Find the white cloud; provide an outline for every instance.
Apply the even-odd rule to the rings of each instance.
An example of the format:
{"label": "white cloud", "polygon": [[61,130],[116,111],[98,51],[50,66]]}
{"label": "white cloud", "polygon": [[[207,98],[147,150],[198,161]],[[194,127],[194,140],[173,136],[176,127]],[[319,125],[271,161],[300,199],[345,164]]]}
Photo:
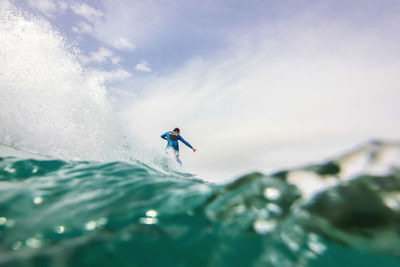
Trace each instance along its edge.
{"label": "white cloud", "polygon": [[168,12],[174,8],[170,7],[179,5],[175,3],[160,3],[152,1],[123,1],[103,0],[102,5],[106,11],[103,16],[101,22],[96,24],[93,36],[105,43],[118,49],[130,51],[136,47],[143,46],[153,41],[153,37],[161,33],[165,33],[165,25],[170,25],[176,18],[174,12]]}
{"label": "white cloud", "polygon": [[38,10],[48,17],[53,17],[55,12],[57,11],[55,2],[52,0],[27,0],[28,5],[33,8]]}
{"label": "white cloud", "polygon": [[102,63],[110,62],[115,65],[119,64],[121,62],[121,58],[117,56],[111,51],[110,50],[103,47],[100,47],[98,51],[89,53],[89,57],[84,58],[86,57],[81,58],[81,60],[83,63],[94,62],[99,64]]}
{"label": "white cloud", "polygon": [[78,58],[79,62],[84,65],[90,62],[90,58],[84,55],[79,55]]}
{"label": "white cloud", "polygon": [[95,71],[96,75],[97,73],[101,79],[103,79],[104,82],[120,82],[128,79],[132,77],[132,74],[124,69],[118,68],[118,69],[111,71]]}
{"label": "white cloud", "polygon": [[120,50],[133,50],[135,47],[128,39],[124,38],[119,38],[115,40],[113,46],[114,44],[114,47]]}
{"label": "white cloud", "polygon": [[121,58],[119,57],[112,57],[111,60],[112,64],[119,64],[121,62]]}
{"label": "white cloud", "polygon": [[63,1],[59,1],[58,4],[59,8],[63,10],[66,10],[68,8],[68,4],[67,3]]}
{"label": "white cloud", "polygon": [[150,72],[153,70],[148,66],[148,62],[144,61],[141,61],[141,63],[137,64],[135,68],[138,71],[146,72]]}
{"label": "white cloud", "polygon": [[74,13],[81,16],[85,18],[89,21],[93,23],[95,22],[104,15],[101,11],[94,8],[84,3],[77,3],[75,2],[70,6]]}
{"label": "white cloud", "polygon": [[101,46],[97,52],[90,52],[90,60],[97,63],[102,63],[106,61],[114,55],[113,52]]}
{"label": "white cloud", "polygon": [[91,33],[93,32],[93,27],[89,24],[84,22],[80,22],[76,25],[78,26],[73,26],[72,29],[75,32],[80,34]]}
{"label": "white cloud", "polygon": [[53,18],[57,12],[64,12],[67,8],[68,10],[68,5],[65,1],[45,0],[27,0],[28,5],[33,8],[39,11],[43,14],[48,17]]}

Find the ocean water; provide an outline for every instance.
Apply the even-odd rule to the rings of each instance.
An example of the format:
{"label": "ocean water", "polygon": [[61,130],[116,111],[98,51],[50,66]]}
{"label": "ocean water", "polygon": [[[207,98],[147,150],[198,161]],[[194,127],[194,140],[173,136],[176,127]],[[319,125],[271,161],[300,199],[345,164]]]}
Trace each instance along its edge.
{"label": "ocean water", "polygon": [[199,179],[163,173],[143,164],[135,164],[119,162],[67,161],[56,159],[39,160],[13,156],[0,158],[0,266],[278,266],[400,266],[400,145],[373,142],[334,160],[316,165],[271,174],[251,173],[229,184],[217,185]]}
{"label": "ocean water", "polygon": [[220,185],[210,183],[214,177],[187,177],[175,162],[161,152],[145,146],[128,134],[114,116],[109,94],[102,73],[81,64],[82,53],[43,18],[16,7],[9,0],[0,1],[0,266],[188,266],[400,266],[400,144],[391,142],[369,142],[339,157],[313,165],[280,171],[272,174],[250,173],[228,184]]}

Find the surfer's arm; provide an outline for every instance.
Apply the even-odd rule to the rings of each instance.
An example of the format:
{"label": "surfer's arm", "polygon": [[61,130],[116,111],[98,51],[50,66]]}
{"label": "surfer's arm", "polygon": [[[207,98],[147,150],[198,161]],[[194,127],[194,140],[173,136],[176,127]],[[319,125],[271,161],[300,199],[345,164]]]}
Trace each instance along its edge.
{"label": "surfer's arm", "polygon": [[161,134],[161,138],[167,140],[167,132],[162,135]]}
{"label": "surfer's arm", "polygon": [[193,147],[179,135],[178,137],[180,141],[181,141],[187,146],[192,149],[193,149]]}

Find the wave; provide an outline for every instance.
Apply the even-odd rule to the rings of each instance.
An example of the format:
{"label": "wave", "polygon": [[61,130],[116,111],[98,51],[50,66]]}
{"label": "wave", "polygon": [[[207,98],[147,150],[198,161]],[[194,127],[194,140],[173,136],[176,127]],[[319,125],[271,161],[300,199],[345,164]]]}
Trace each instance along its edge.
{"label": "wave", "polygon": [[[400,145],[392,143],[372,142],[348,154],[321,164],[271,174],[251,173],[227,185],[217,185],[177,175],[167,175],[145,166],[119,162],[106,163],[89,161],[70,162],[59,160],[45,160],[3,157],[0,162],[0,227],[1,231],[0,266],[104,266],[108,265],[129,266],[174,266],[178,265],[209,266],[336,266],[340,265],[348,266],[355,262],[364,266],[375,266],[378,262],[386,266],[397,266],[400,262],[398,245],[400,240],[398,232],[400,211]],[[311,194],[297,178],[325,184]]]}

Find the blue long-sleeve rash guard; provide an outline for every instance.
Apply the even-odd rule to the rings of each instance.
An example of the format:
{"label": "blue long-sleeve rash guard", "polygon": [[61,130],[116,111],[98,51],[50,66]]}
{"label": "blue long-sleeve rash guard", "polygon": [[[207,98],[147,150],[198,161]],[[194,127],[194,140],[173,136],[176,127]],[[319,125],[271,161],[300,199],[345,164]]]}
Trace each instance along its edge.
{"label": "blue long-sleeve rash guard", "polygon": [[160,136],[164,139],[168,141],[166,149],[167,148],[172,147],[174,150],[179,151],[179,146],[178,141],[179,140],[189,147],[189,148],[193,149],[193,147],[179,135],[177,135],[178,140],[177,141],[170,140],[169,137],[169,132],[167,132]]}

